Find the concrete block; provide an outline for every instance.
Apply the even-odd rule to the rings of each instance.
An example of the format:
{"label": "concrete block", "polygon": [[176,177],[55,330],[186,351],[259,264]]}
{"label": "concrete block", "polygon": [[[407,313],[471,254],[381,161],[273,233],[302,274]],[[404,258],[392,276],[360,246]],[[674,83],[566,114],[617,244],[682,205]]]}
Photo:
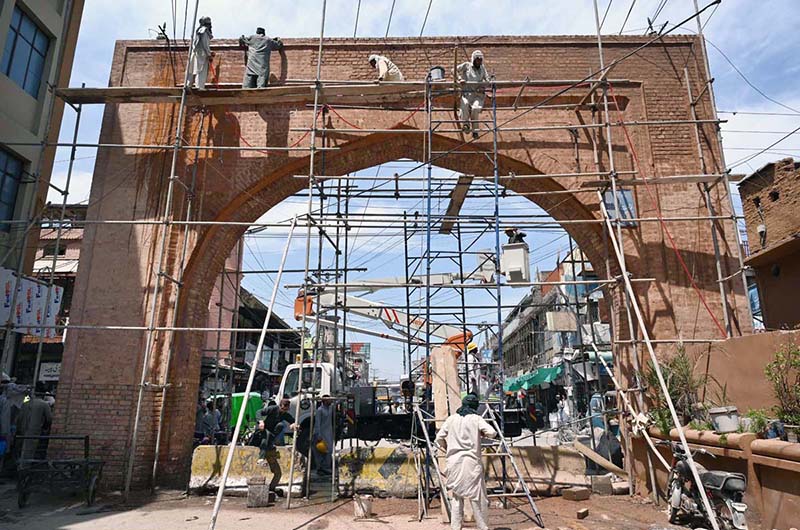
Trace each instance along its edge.
{"label": "concrete block", "polygon": [[568,488],[561,491],[562,497],[567,500],[576,501],[583,501],[589,499],[591,495],[591,490],[587,488],[579,487],[571,487],[573,488]]}
{"label": "concrete block", "polygon": [[581,520],[587,518],[589,514],[589,510],[588,508],[584,508],[579,510],[578,510],[576,514],[577,519]]}
{"label": "concrete block", "polygon": [[270,491],[268,484],[248,484],[247,503],[247,508],[258,508],[270,506],[275,503],[275,493]]}
{"label": "concrete block", "polygon": [[612,477],[611,473],[606,475],[591,476],[591,486],[592,492],[597,494],[604,495],[614,495]]}
{"label": "concrete block", "polygon": [[613,495],[627,495],[630,490],[630,483],[627,481],[619,481],[617,482],[613,482],[612,485],[613,491]]}

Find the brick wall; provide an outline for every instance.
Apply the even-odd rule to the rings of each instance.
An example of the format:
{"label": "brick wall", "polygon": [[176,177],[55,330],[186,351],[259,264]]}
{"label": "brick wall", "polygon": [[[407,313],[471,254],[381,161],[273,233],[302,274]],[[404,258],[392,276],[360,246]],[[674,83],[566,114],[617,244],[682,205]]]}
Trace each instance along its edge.
{"label": "brick wall", "polygon": [[[796,234],[800,229],[800,162],[796,162],[791,158],[786,158],[768,165],[761,170],[751,175],[739,185],[750,249],[753,254]],[[757,227],[763,224],[766,228],[766,237],[763,244]],[[756,202],[760,203],[761,216]]]}
{"label": "brick wall", "polygon": [[[107,486],[119,487],[129,442],[135,396],[148,335],[147,331],[75,330],[68,334],[57,414],[58,430],[73,432],[91,428],[108,463]],[[73,309],[73,324],[147,325],[162,230],[167,232],[166,271],[175,275],[183,229],[140,225],[91,225],[86,229]],[[194,220],[251,222],[306,184],[294,174],[308,174],[308,152],[208,151],[180,156],[176,176],[197,181]],[[653,278],[653,282],[636,284],[650,332],[656,338],[709,338],[717,335],[656,222],[644,222],[626,232],[624,248],[629,269],[635,276]],[[689,115],[682,66],[686,65],[695,94],[705,83],[696,39],[686,36],[667,37],[618,65],[611,76],[621,111],[613,111],[612,120],[685,119]],[[164,208],[169,169],[169,153],[101,149],[98,154],[88,216],[92,219],[156,220]],[[309,145],[301,129],[310,125],[313,113],[306,107],[235,105],[188,110],[184,136],[202,145]],[[480,41],[487,67],[500,80],[581,78],[599,67],[594,37],[486,37]],[[201,352],[208,336],[197,332],[177,332],[171,362],[164,423],[160,482],[185,485],[189,465]],[[373,79],[374,73],[365,60],[371,52],[389,55],[409,79],[422,79],[432,64],[449,65],[466,59],[473,49],[453,45],[455,38],[417,39],[333,39],[326,41],[322,70],[324,79]],[[508,131],[501,133],[499,159],[501,174],[545,174],[608,170],[607,138],[586,128],[578,134],[579,166],[575,160],[575,146],[568,131]],[[178,326],[201,327],[208,321],[208,304],[215,281],[245,227],[207,225],[190,229],[190,250],[177,313]],[[691,125],[668,127],[631,126],[628,131],[644,177],[698,173],[699,163]],[[330,133],[331,143],[341,150],[324,154],[326,175],[340,175],[401,158],[424,160],[420,135],[386,133],[367,135]],[[185,48],[170,55],[161,41],[130,41],[117,43],[110,79],[111,86],[171,86],[183,77]],[[108,104],[104,114],[101,142],[170,143],[175,126],[175,104]],[[686,221],[669,225],[712,310],[722,319],[708,221]],[[654,217],[654,200],[666,216],[704,216],[707,210],[696,185],[680,184],[648,191],[641,185],[633,189],[638,215]],[[287,40],[284,54],[273,54],[272,72],[277,80],[312,78],[316,69],[316,40]],[[534,195],[532,199],[557,220],[598,220],[599,206],[594,193]],[[388,128],[407,118],[403,127],[426,128],[423,112],[340,109],[336,111],[358,127]],[[159,394],[148,389],[142,436],[137,446],[135,483],[143,484],[150,478]],[[553,108],[527,112],[499,111],[499,122],[514,119],[516,127],[588,122],[599,115]],[[601,277],[606,274],[602,231],[599,224],[564,224]],[[243,55],[233,41],[215,41],[214,80],[225,83],[241,82]],[[468,174],[491,175],[492,167],[482,155],[450,155],[437,161],[438,166]],[[579,187],[582,179],[512,179],[507,186],[515,192],[557,191]],[[164,382],[168,333],[155,333],[149,383]],[[619,127],[614,127],[612,143],[617,171],[633,170],[634,159]],[[607,63],[643,44],[644,37],[610,37],[605,45]],[[730,282],[734,329],[749,332],[749,324],[738,282]],[[730,224],[721,223],[724,275],[735,270],[735,246]],[[160,294],[156,325],[170,324],[175,293],[171,287]],[[720,159],[712,126],[704,126],[703,149],[712,166]],[[98,391],[121,396],[99,420],[92,415]],[[435,135],[434,150],[447,150],[461,143],[457,134]],[[181,219],[186,204],[182,186],[175,186],[174,216]],[[522,104],[552,93],[554,89],[527,88]],[[712,197],[718,212],[727,212],[725,191],[715,188]],[[697,108],[701,118],[711,118],[711,104],[706,93]],[[324,115],[328,127],[349,127],[333,114]],[[628,375],[632,359],[620,349],[621,370]],[[575,101],[589,92],[582,86],[563,96]],[[591,142],[599,142],[600,159],[595,167]],[[627,337],[627,324],[618,325],[618,337]],[[503,95],[514,98],[518,88]],[[491,147],[479,141],[478,150]],[[610,295],[619,302],[618,290]]]}

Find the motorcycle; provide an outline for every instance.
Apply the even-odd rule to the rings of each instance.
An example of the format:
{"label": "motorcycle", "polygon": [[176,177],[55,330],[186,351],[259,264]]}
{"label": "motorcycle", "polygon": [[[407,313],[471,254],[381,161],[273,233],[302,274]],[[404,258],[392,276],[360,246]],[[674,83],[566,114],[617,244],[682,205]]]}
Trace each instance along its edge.
{"label": "motorcycle", "polygon": [[[721,530],[747,530],[746,516],[747,505],[741,501],[746,488],[746,478],[744,474],[721,471],[709,471],[695,462],[700,478]],[[700,494],[694,481],[688,461],[688,456],[679,442],[659,442],[659,445],[670,445],[673,456],[667,484],[670,513],[668,521],[672,524],[680,524],[680,521],[688,521],[711,528]],[[692,453],[693,457],[698,454],[716,456],[703,449],[698,449]]]}

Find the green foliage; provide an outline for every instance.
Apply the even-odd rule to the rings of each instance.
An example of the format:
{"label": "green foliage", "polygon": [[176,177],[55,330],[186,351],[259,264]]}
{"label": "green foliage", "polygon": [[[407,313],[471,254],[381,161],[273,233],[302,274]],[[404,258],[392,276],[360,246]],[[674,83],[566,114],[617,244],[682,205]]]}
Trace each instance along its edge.
{"label": "green foliage", "polygon": [[[697,419],[698,411],[705,408],[700,403],[700,395],[704,386],[713,381],[710,377],[697,374],[701,371],[696,369],[696,362],[692,360],[681,346],[676,355],[669,359],[660,363],[660,367],[670,396],[682,423]],[[667,402],[662,393],[654,366],[651,361],[645,373],[645,380],[648,386],[648,397],[654,405],[654,409],[663,409],[668,410]],[[721,391],[721,398],[726,398],[726,388],[718,386]]]}
{"label": "green foliage", "polygon": [[699,431],[714,431],[713,424],[709,421],[695,419],[688,424],[689,428]]}
{"label": "green foliage", "polygon": [[800,348],[793,341],[782,345],[775,354],[774,359],[765,368],[765,374],[772,386],[774,394],[779,404],[776,408],[777,415],[785,423],[795,425],[800,424]]}
{"label": "green foliage", "polygon": [[749,431],[758,434],[764,433],[768,428],[770,420],[768,413],[765,409],[750,409],[744,416],[751,420]]}
{"label": "green foliage", "polygon": [[651,409],[650,415],[654,423],[664,435],[669,435],[670,430],[675,426],[668,408],[658,408],[656,409]]}

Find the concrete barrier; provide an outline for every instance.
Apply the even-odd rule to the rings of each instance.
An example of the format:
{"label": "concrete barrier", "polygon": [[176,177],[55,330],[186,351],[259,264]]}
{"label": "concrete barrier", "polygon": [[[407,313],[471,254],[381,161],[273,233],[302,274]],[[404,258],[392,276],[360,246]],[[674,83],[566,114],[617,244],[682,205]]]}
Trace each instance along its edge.
{"label": "concrete barrier", "polygon": [[[221,482],[221,477],[228,451],[228,446],[200,445],[193,451],[189,489],[193,491],[199,491],[218,488]],[[231,467],[226,484],[226,488],[245,488],[250,478],[261,478],[272,479],[272,474],[267,466],[258,465],[259,448],[250,446],[238,446],[235,450]],[[278,449],[280,457],[279,461],[282,471],[281,484],[288,484],[291,448],[282,446]],[[297,455],[295,462],[294,483],[296,484],[303,480],[305,467],[303,463],[305,459]]]}
{"label": "concrete barrier", "polygon": [[340,453],[339,462],[340,469],[339,473],[340,489],[345,494],[368,491],[376,495],[403,498],[416,498],[418,486],[418,475],[414,462],[413,452],[410,448],[402,446],[397,447],[353,448]]}

